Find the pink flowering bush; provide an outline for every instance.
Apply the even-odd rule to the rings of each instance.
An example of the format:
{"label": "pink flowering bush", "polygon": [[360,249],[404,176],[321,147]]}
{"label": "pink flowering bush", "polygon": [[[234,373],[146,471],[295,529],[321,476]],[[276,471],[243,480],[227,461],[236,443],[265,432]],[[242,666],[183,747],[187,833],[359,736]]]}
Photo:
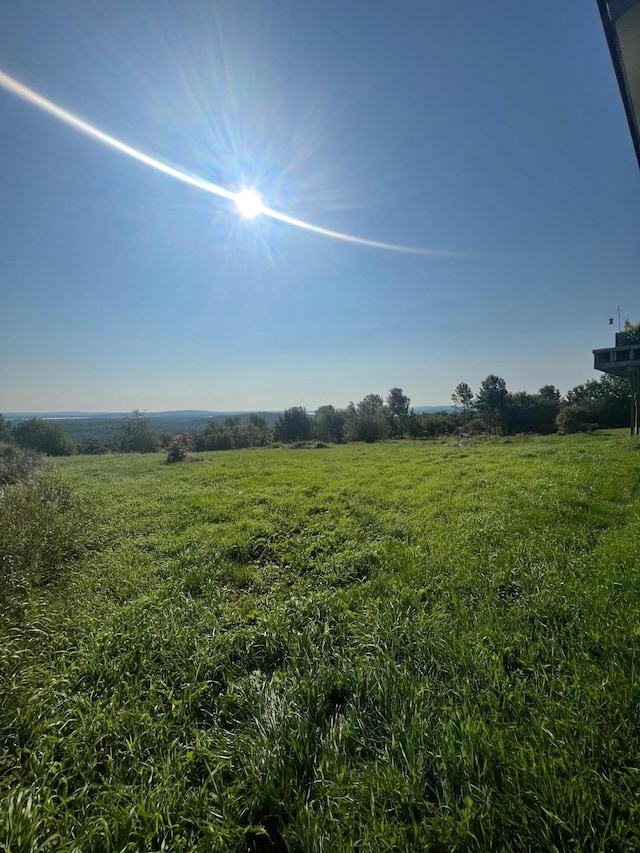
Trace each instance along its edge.
{"label": "pink flowering bush", "polygon": [[190,446],[191,440],[188,434],[176,435],[171,441],[167,450],[167,462],[170,463],[183,461],[186,459]]}

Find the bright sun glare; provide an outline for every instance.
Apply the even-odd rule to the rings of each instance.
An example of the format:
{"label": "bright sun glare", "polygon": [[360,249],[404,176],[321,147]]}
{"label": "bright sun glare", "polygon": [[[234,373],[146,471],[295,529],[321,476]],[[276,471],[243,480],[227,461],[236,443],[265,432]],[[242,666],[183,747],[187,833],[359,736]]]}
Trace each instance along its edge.
{"label": "bright sun glare", "polygon": [[264,206],[261,198],[255,190],[250,188],[243,188],[236,196],[235,201],[238,213],[244,218],[251,219],[256,217],[264,211]]}
{"label": "bright sun glare", "polygon": [[467,254],[454,251],[432,249],[401,245],[366,239],[345,233],[317,226],[266,206],[257,192],[248,186],[236,192],[197,176],[189,174],[158,160],[106,133],[41,95],[0,70],[0,88],[12,93],[90,137],[156,170],[185,183],[228,200],[235,202],[238,214],[244,218],[251,219],[263,214],[273,219],[301,229],[355,244],[393,251],[425,255],[461,256]]}

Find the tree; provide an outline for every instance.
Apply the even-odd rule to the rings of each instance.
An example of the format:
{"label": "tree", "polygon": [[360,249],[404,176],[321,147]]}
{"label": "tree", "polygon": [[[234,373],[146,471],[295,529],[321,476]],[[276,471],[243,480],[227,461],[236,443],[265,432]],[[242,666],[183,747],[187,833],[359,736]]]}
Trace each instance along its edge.
{"label": "tree", "polygon": [[370,394],[357,404],[350,401],[344,412],[344,426],[343,430],[344,440],[348,442],[355,441],[372,442],[386,438],[389,433],[388,412],[380,395]]}
{"label": "tree", "polygon": [[439,436],[450,435],[460,426],[460,416],[454,413],[445,411],[417,413],[411,410],[408,420],[407,432],[412,438],[427,439],[434,438]]}
{"label": "tree", "polygon": [[[560,407],[560,395],[549,393],[532,395],[526,392],[518,392],[507,395],[503,426],[508,433],[531,433],[548,434],[556,431],[556,420]],[[550,389],[554,386],[545,386]]]}
{"label": "tree", "polygon": [[357,405],[357,440],[371,443],[386,438],[389,433],[389,427],[387,413],[382,397],[377,394],[368,394]]}
{"label": "tree", "polygon": [[496,434],[504,428],[504,422],[508,393],[505,380],[490,373],[482,382],[475,398],[475,403],[478,410],[483,416]]}
{"label": "tree", "polygon": [[422,417],[412,409],[409,414],[407,421],[407,434],[413,439],[418,439],[424,437],[425,432],[424,430]]}
{"label": "tree", "polygon": [[0,414],[0,442],[5,442],[10,443],[13,439],[11,423],[5,418],[3,414]]}
{"label": "tree", "polygon": [[464,382],[460,382],[455,388],[451,396],[455,408],[461,408],[464,415],[468,414],[471,410],[473,406],[473,392],[468,384]]}
{"label": "tree", "polygon": [[255,413],[250,413],[247,418],[247,422],[256,428],[258,432],[262,433],[266,435],[269,431],[269,427],[266,419],[263,414]]}
{"label": "tree", "polygon": [[[615,428],[627,426],[629,421],[629,400],[631,389],[627,378],[604,373],[599,380],[592,380],[567,391],[567,403],[571,405],[576,404],[581,405],[581,416],[586,423],[596,423],[603,427]],[[574,420],[578,415],[574,412],[572,416]]]}
{"label": "tree", "polygon": [[344,418],[343,435],[346,442],[353,442],[358,440],[358,413],[355,404],[350,400],[344,412]]}
{"label": "tree", "polygon": [[124,452],[130,452],[143,453],[154,452],[159,449],[159,436],[152,430],[148,416],[143,412],[137,409],[132,412],[132,415],[121,422],[113,441],[114,449]]}
{"label": "tree", "polygon": [[312,422],[304,407],[292,407],[284,411],[278,418],[274,426],[274,436],[277,441],[287,442],[302,441],[306,440],[310,437]]}
{"label": "tree", "polygon": [[51,421],[45,420],[34,417],[16,424],[13,429],[13,438],[20,447],[35,450],[51,456],[69,456],[76,452],[76,445],[58,423]]}
{"label": "tree", "polygon": [[345,413],[335,409],[331,404],[317,407],[313,422],[313,428],[315,436],[322,441],[340,443],[344,440]]}
{"label": "tree", "polygon": [[559,390],[553,385],[545,385],[538,390],[538,395],[541,399],[555,403],[560,404],[562,398]]}
{"label": "tree", "polygon": [[392,435],[401,437],[405,434],[408,424],[410,405],[410,398],[404,394],[401,388],[396,387],[389,390],[386,401],[388,420]]}
{"label": "tree", "polygon": [[194,443],[194,449],[198,451],[211,450],[228,450],[234,447],[232,430],[225,427],[223,423],[214,419],[210,419],[203,433],[196,436]]}
{"label": "tree", "polygon": [[270,431],[268,423],[264,416],[256,413],[251,413],[239,429],[240,437],[245,447],[253,447],[264,446],[269,443],[270,435]]}

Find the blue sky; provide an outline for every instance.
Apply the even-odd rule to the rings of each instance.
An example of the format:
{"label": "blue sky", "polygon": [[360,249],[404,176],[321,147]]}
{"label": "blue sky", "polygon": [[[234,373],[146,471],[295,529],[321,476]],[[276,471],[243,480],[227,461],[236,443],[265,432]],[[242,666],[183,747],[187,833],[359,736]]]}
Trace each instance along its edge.
{"label": "blue sky", "polygon": [[233,190],[255,185],[271,207],[315,224],[373,240],[444,250],[448,255],[405,254],[344,243],[261,217],[243,221],[230,202],[174,180],[78,132],[9,92],[0,89],[0,411],[278,408],[294,405],[342,404],[400,385],[416,405],[448,403],[455,384],[466,380],[474,389],[488,373],[499,373],[513,392],[555,383],[563,391],[593,377],[591,350],[614,342],[608,318],[620,304],[623,320],[640,321],[640,175],[594,0],[555,2],[388,0],[218,0],[56,0],[6,0],[0,32],[0,70],[116,138],[176,168]]}

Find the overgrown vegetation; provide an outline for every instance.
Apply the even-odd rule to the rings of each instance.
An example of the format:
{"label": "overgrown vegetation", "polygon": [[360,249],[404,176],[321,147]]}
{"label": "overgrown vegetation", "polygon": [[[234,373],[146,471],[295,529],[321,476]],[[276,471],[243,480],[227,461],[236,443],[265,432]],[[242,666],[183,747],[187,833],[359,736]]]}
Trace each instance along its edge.
{"label": "overgrown vegetation", "polygon": [[73,504],[68,487],[53,475],[42,456],[31,451],[24,451],[13,445],[0,444],[0,626],[4,620],[9,624],[27,609],[32,591],[65,578],[70,563],[78,556],[83,535],[77,511]]}
{"label": "overgrown vegetation", "polygon": [[49,588],[30,602],[27,616],[2,634],[0,848],[12,851],[287,851],[632,850],[640,848],[639,761],[640,566],[636,556],[640,527],[640,454],[630,452],[627,436],[596,435],[526,439],[478,439],[464,449],[453,442],[358,444],[303,451],[261,450],[201,455],[181,465],[165,465],[163,455],[75,457],[56,461],[57,469],[90,511],[93,546],[63,589]]}

